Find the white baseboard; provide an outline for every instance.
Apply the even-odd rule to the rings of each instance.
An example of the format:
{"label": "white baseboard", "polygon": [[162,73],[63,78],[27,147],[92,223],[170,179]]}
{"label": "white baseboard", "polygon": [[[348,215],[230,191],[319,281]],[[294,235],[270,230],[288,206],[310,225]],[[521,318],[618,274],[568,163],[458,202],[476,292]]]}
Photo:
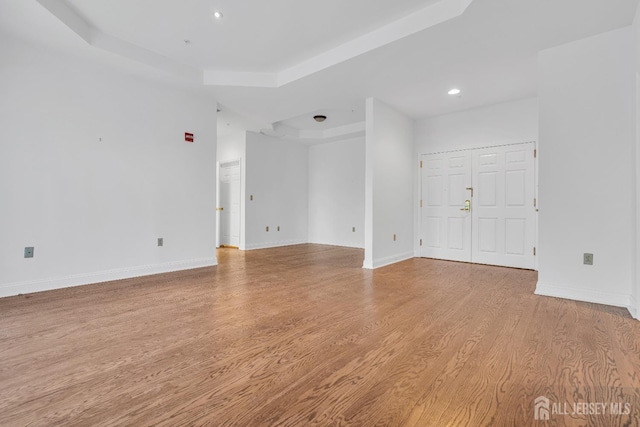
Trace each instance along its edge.
{"label": "white baseboard", "polygon": [[627,308],[631,315],[636,319],[640,320],[640,313],[638,309],[637,300],[635,296],[631,294],[630,299],[630,304]]}
{"label": "white baseboard", "polygon": [[78,274],[53,278],[39,279],[38,280],[0,284],[0,297],[4,297],[64,288],[143,276],[197,268],[213,266],[217,266],[217,257],[172,262],[160,264],[131,267],[88,273]]}
{"label": "white baseboard", "polygon": [[535,294],[537,295],[554,297],[579,301],[627,308],[631,307],[632,295],[581,289],[555,285],[545,284],[538,282],[536,286]]}
{"label": "white baseboard", "polygon": [[279,247],[290,246],[294,245],[307,244],[306,238],[305,240],[292,240],[276,242],[255,243],[245,244],[244,250],[250,250],[265,249]]}
{"label": "white baseboard", "polygon": [[343,241],[325,241],[315,240],[311,240],[307,243],[314,244],[343,247],[349,248],[364,249],[364,245],[362,244],[355,243],[352,241],[345,240]]}
{"label": "white baseboard", "polygon": [[414,254],[413,250],[408,252],[407,252],[373,260],[365,259],[363,266],[364,269],[375,269],[390,265],[399,262],[414,258]]}

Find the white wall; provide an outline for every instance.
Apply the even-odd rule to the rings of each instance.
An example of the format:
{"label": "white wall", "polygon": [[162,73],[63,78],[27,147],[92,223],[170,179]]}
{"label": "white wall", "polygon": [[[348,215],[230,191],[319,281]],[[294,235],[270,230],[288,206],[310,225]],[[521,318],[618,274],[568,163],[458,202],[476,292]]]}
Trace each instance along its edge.
{"label": "white wall", "polygon": [[218,137],[217,146],[217,158],[219,163],[231,162],[240,159],[244,159],[246,156],[246,131],[227,134]]}
{"label": "white wall", "polygon": [[[635,318],[640,319],[640,69],[636,68],[635,77],[635,91],[636,95],[635,100],[635,178],[635,208],[634,215],[636,219],[634,231],[635,239],[635,251],[634,255],[635,263],[632,280],[635,285],[632,290],[631,303],[629,309],[630,312]],[[634,26],[637,34],[640,38],[640,21],[636,20]],[[638,46],[638,37],[636,37],[636,50]]]}
{"label": "white wall", "polygon": [[[414,161],[414,144],[413,121],[379,100],[369,98],[366,102],[366,144],[365,167],[365,253],[364,268],[375,268],[413,257],[414,253],[414,205],[415,201],[414,172],[416,165]],[[392,240],[395,233],[398,240]]]}
{"label": "white wall", "polygon": [[[3,59],[0,71],[0,224],[0,296],[15,294],[215,264],[215,222],[216,104],[213,100],[121,74],[116,71],[0,36],[0,55]],[[24,246],[35,246],[35,258],[23,259]],[[184,132],[195,133],[195,144],[184,143]],[[157,237],[164,237],[164,247],[157,247]]]}
{"label": "white wall", "polygon": [[636,72],[640,72],[640,4],[638,4],[634,18],[633,25],[632,23],[632,28],[634,32],[634,38],[635,42],[634,47],[635,66]]}
{"label": "white wall", "polygon": [[635,154],[636,176],[636,190],[635,194],[636,198],[635,213],[636,220],[635,233],[636,238],[635,251],[635,266],[633,279],[635,284],[632,295],[632,303],[629,311],[638,319],[640,319],[640,5],[638,5],[632,26],[634,33],[635,69],[636,89],[636,104],[635,119],[636,125]]}
{"label": "white wall", "polygon": [[[244,201],[246,206],[245,225],[245,249],[253,249],[307,243],[308,239],[308,147],[299,143],[284,141],[253,132],[247,132],[246,139],[246,196]],[[269,231],[265,231],[268,225]],[[280,231],[276,230],[280,225]]]}
{"label": "white wall", "polygon": [[309,146],[309,242],[312,243],[364,248],[365,143],[364,138],[347,140]]}
{"label": "white wall", "polygon": [[440,116],[418,120],[415,124],[416,144],[416,149],[419,154],[425,154],[460,149],[511,144],[538,140],[538,105],[537,98],[506,103]]}
{"label": "white wall", "polygon": [[[631,302],[635,239],[635,66],[634,46],[632,29],[628,27],[543,51],[539,55],[539,94],[540,116],[539,167],[539,280],[536,293],[627,307]],[[594,266],[583,265],[582,258],[585,252],[594,253]]]}

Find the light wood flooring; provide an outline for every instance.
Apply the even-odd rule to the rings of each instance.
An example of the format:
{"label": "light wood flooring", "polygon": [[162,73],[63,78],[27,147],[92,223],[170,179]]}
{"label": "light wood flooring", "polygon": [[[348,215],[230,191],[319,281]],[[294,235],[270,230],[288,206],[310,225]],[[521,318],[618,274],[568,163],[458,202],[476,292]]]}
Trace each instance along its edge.
{"label": "light wood flooring", "polygon": [[[640,322],[633,320],[625,309],[535,296],[536,272],[416,258],[374,271],[362,270],[362,250],[313,245],[300,246],[245,252],[226,248],[218,252],[220,266],[0,299],[0,426],[109,426],[116,425],[139,426],[528,426],[533,425],[640,426]],[[534,398],[545,395],[550,401],[550,421],[534,420]],[[594,403],[608,404],[605,414],[583,414],[595,410]],[[628,415],[612,415],[610,404],[619,406]]]}

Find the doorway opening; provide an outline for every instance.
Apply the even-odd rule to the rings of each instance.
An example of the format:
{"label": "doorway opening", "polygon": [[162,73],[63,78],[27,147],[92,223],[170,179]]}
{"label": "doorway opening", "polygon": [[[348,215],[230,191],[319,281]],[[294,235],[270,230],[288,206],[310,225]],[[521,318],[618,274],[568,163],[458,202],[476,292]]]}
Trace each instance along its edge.
{"label": "doorway opening", "polygon": [[222,163],[219,165],[218,178],[219,185],[218,190],[217,225],[217,242],[216,246],[220,248],[240,248],[241,216],[241,181],[240,160],[235,161]]}

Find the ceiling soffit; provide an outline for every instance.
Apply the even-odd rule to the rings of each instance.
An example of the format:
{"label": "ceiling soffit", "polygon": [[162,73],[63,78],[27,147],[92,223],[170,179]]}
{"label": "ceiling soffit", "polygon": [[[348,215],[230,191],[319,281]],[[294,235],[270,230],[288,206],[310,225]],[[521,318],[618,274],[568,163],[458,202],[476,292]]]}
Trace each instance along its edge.
{"label": "ceiling soffit", "polygon": [[231,86],[277,88],[298,80],[431,27],[459,16],[466,10],[473,0],[439,0],[417,11],[348,41],[338,46],[324,51],[310,58],[274,72],[252,71],[226,71],[215,69],[201,69],[181,63],[165,56],[102,32],[93,26],[62,0],[36,0],[45,8],[86,42],[93,46],[156,68],[176,77],[208,86]]}

